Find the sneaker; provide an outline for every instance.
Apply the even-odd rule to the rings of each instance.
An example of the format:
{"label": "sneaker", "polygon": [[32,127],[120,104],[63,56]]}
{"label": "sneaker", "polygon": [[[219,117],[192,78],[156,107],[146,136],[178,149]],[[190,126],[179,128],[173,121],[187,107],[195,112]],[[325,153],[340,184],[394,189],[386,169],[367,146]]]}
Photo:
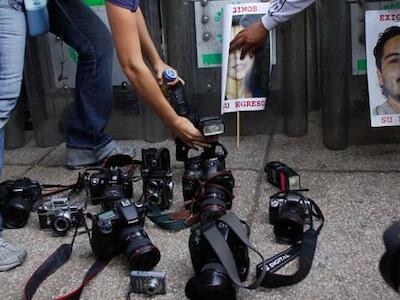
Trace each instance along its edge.
{"label": "sneaker", "polygon": [[133,147],[125,146],[127,147],[120,146],[116,141],[111,141],[103,147],[99,149],[95,150],[87,150],[67,148],[67,161],[66,165],[70,168],[75,170],[83,168],[92,166],[96,166],[100,164],[109,156],[115,154],[123,154],[135,157],[135,151]]}
{"label": "sneaker", "polygon": [[20,265],[23,263],[27,255],[27,251],[20,246],[19,246],[10,242],[5,241],[4,239],[0,238],[0,272],[7,271]]}

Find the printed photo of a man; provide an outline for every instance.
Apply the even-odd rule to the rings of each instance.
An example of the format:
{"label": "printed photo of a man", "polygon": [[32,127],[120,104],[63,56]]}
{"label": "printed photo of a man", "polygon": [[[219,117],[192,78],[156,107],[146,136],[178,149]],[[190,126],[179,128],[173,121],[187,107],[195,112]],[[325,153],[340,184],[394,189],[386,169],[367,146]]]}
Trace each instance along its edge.
{"label": "printed photo of a man", "polygon": [[400,26],[393,26],[388,28],[382,33],[381,33],[374,49],[374,53],[377,71],[377,75],[382,93],[386,100],[383,104],[377,105],[373,110],[373,115],[383,115],[400,114]]}

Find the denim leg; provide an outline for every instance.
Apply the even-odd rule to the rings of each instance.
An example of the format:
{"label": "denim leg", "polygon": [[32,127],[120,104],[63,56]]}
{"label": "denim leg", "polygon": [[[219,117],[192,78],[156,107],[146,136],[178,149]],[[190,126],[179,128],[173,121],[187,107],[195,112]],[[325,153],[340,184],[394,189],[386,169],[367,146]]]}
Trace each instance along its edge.
{"label": "denim leg", "polygon": [[8,0],[0,0],[0,129],[4,127],[8,120],[11,112],[15,106],[20,93],[22,78],[24,59],[26,36],[26,25],[25,16],[22,10],[17,10],[8,5]]}
{"label": "denim leg", "polygon": [[76,77],[75,99],[70,116],[67,131],[67,148],[87,150],[92,151],[103,147],[112,140],[103,132],[110,117],[112,106],[112,80],[113,42],[109,31],[100,18],[87,6],[79,0],[50,0],[48,4],[51,32],[61,37],[65,42],[76,50],[78,54],[78,63]]}
{"label": "denim leg", "polygon": [[[1,174],[3,165],[4,153],[4,131],[5,131],[4,127],[0,129],[0,176]],[[0,237],[2,236],[3,226],[3,221],[1,213],[0,214]],[[1,7],[0,9],[1,11]]]}

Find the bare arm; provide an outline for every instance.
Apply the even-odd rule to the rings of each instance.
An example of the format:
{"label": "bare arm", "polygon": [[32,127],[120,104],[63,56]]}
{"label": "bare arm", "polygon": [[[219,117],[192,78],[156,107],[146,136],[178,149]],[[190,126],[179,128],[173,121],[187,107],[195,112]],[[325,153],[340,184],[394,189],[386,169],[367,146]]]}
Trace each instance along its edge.
{"label": "bare arm", "polygon": [[[141,15],[107,2],[106,4],[107,12],[113,35],[115,45],[121,66],[128,78],[135,88],[141,99],[186,143],[190,145],[195,144],[201,146],[205,146],[207,141],[203,136],[193,125],[190,121],[185,118],[178,116],[163,95],[158,85],[143,59],[139,34],[137,15]],[[142,47],[148,47],[147,44]]]}

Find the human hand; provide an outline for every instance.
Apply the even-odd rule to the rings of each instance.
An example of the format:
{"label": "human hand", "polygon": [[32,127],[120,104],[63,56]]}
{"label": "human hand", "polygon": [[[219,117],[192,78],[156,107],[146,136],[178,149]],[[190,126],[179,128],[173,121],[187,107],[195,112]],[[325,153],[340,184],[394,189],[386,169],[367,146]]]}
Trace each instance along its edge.
{"label": "human hand", "polygon": [[183,141],[187,145],[192,148],[198,149],[196,146],[204,147],[208,148],[211,147],[211,143],[215,142],[215,137],[204,137],[201,133],[187,118],[178,116],[175,122],[171,126],[173,133]]}
{"label": "human hand", "polygon": [[162,61],[160,61],[160,62],[153,66],[154,70],[156,74],[157,81],[159,85],[162,85],[164,81],[163,80],[163,72],[167,69],[172,69],[177,75],[177,76],[176,80],[167,83],[168,86],[172,86],[178,83],[179,81],[183,83],[181,84],[185,84],[185,81],[180,77],[179,76],[177,71],[173,68]]}
{"label": "human hand", "polygon": [[252,54],[256,50],[262,46],[268,37],[268,31],[263,25],[261,21],[259,21],[240,31],[230,43],[230,53],[238,48],[242,50],[241,52],[240,59],[244,59],[247,53]]}

